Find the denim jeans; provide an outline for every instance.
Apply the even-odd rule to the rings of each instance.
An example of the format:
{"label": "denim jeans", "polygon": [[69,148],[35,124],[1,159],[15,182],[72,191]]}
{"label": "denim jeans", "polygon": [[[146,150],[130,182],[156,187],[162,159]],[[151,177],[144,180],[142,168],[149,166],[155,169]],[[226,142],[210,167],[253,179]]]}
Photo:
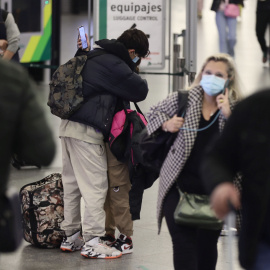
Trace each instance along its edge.
{"label": "denim jeans", "polygon": [[219,49],[221,53],[226,53],[234,57],[234,49],[236,42],[236,30],[237,22],[236,18],[232,18],[224,16],[224,11],[217,11],[216,14],[216,22],[218,30],[219,36]]}
{"label": "denim jeans", "polygon": [[270,269],[270,245],[265,243],[260,243],[258,247],[258,250],[256,260],[254,266],[249,270],[263,270]]}

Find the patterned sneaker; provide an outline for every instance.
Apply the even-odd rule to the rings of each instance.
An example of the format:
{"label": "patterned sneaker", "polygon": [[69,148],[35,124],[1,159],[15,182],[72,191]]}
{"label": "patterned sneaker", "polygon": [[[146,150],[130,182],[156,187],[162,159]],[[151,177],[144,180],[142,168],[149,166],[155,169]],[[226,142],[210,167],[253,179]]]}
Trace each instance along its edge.
{"label": "patterned sneaker", "polygon": [[133,252],[133,245],[131,237],[129,237],[121,233],[116,241],[116,243],[112,246],[123,253],[121,254],[128,254]]}
{"label": "patterned sneaker", "polygon": [[80,231],[79,231],[74,234],[70,236],[64,238],[61,244],[60,249],[63,251],[67,251],[72,252],[77,250],[81,250],[84,244],[83,238],[81,236]]}
{"label": "patterned sneaker", "polygon": [[102,241],[99,236],[94,238],[86,242],[81,251],[81,255],[87,258],[96,259],[96,258],[101,259],[113,259],[118,258],[122,256],[122,253],[118,250],[101,243]]}
{"label": "patterned sneaker", "polygon": [[115,236],[111,234],[105,234],[105,236],[99,238],[102,240],[103,244],[104,244],[111,247],[116,241]]}

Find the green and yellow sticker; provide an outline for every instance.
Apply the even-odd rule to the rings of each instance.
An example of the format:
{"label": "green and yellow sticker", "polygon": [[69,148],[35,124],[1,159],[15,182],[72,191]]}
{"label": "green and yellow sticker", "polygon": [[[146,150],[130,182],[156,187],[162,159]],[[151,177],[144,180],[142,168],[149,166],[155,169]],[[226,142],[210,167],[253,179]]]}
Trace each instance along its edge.
{"label": "green and yellow sticker", "polygon": [[50,1],[46,1],[46,5],[44,6],[43,13],[43,34],[41,35],[33,35],[30,39],[27,45],[23,55],[21,58],[21,63],[38,62],[49,60],[51,57],[51,46],[52,24],[52,0]]}

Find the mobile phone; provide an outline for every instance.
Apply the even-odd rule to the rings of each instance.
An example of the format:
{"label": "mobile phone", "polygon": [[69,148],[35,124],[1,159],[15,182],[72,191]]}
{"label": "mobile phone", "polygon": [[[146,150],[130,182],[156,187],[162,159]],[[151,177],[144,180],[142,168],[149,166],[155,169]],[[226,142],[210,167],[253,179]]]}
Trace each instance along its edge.
{"label": "mobile phone", "polygon": [[84,49],[88,48],[88,46],[86,38],[84,26],[80,26],[78,29],[82,44],[82,49]]}
{"label": "mobile phone", "polygon": [[223,92],[221,93],[225,94],[226,90],[227,86],[228,87],[230,80],[229,79],[225,82]]}

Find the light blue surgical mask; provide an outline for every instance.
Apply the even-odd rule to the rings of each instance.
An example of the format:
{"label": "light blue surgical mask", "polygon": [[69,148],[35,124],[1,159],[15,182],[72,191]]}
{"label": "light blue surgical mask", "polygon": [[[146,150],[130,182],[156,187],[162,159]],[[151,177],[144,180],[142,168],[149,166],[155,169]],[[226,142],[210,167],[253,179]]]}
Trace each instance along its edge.
{"label": "light blue surgical mask", "polygon": [[135,63],[137,63],[137,61],[141,58],[137,56],[136,56],[131,60]]}
{"label": "light blue surgical mask", "polygon": [[226,82],[225,79],[218,77],[214,75],[203,75],[201,80],[200,83],[200,84],[205,92],[207,94],[210,96],[215,96],[221,93],[224,88],[225,82]]}

